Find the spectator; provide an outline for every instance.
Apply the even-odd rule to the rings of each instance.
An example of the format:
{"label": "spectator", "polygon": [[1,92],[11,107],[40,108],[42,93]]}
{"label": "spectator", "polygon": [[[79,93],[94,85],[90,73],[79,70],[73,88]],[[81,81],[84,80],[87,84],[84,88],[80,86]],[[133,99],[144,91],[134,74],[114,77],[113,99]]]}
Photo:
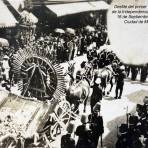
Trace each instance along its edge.
{"label": "spectator", "polygon": [[77,148],[91,148],[91,138],[89,137],[90,135],[89,134],[89,130],[86,125],[87,121],[87,116],[83,114],[81,117],[81,123],[83,123],[79,126],[77,128],[75,133],[78,137],[78,141],[76,147]]}
{"label": "spectator", "polygon": [[100,136],[101,140],[100,138],[101,142],[101,147],[102,145],[102,135],[104,132],[103,118],[102,117],[100,114],[100,107],[101,109],[100,103],[96,103],[93,109],[93,112],[90,116],[89,114],[89,118],[91,118],[91,126],[90,128],[92,132],[92,137],[94,145],[94,148],[97,148],[98,144],[99,138]]}
{"label": "spectator", "polygon": [[93,87],[92,85],[93,91],[91,97],[90,103],[91,109],[91,113],[93,113],[93,108],[98,101],[99,103],[102,99],[102,88],[100,86],[101,81],[98,77],[95,81]]}
{"label": "spectator", "polygon": [[126,78],[126,74],[124,68],[124,66],[121,66],[117,72],[116,77],[116,88],[115,92],[116,94],[115,99],[118,99],[116,98],[120,99],[122,95],[124,83],[124,79]]}
{"label": "spectator", "polygon": [[148,65],[146,64],[142,66],[141,69],[141,73],[140,80],[141,82],[145,82],[147,78],[148,72]]}
{"label": "spectator", "polygon": [[133,65],[132,67],[131,65],[131,80],[134,81],[136,80],[138,72],[138,67]]}
{"label": "spectator", "polygon": [[70,122],[67,128],[67,134],[62,136],[61,141],[61,148],[75,148],[75,141],[71,136],[74,130],[74,123]]}
{"label": "spectator", "polygon": [[120,128],[119,126],[120,136],[119,135],[118,139],[116,143],[116,146],[114,147],[119,148],[130,148],[129,145],[128,132],[128,125],[126,124],[121,124]]}

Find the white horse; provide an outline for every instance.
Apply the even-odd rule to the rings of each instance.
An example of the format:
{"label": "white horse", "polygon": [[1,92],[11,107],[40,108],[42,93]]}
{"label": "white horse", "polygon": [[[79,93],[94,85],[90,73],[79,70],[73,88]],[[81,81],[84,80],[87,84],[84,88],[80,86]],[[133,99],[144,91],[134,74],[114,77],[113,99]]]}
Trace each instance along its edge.
{"label": "white horse", "polygon": [[100,84],[102,88],[103,94],[104,96],[106,93],[107,84],[110,84],[110,88],[107,92],[107,95],[110,94],[111,91],[113,86],[113,82],[114,72],[110,64],[109,66],[103,67],[105,68],[95,69],[93,72],[93,76],[92,83],[94,83],[97,78],[100,78],[101,79],[101,83]]}

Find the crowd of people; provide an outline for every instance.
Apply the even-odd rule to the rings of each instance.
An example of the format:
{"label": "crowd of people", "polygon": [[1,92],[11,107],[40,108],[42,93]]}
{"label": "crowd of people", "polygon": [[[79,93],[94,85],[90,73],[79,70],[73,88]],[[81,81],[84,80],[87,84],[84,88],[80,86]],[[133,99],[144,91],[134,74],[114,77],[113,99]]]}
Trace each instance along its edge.
{"label": "crowd of people", "polygon": [[121,127],[120,125],[119,130],[118,139],[116,143],[116,148],[147,148],[148,146],[148,97],[146,96],[143,101],[144,102],[143,105],[139,104],[137,104],[136,109],[136,113],[131,115],[132,114],[127,114],[128,118],[127,124],[121,124]]}
{"label": "crowd of people", "polygon": [[[52,57],[48,57],[52,60],[56,60],[58,62],[62,62],[71,60],[77,55],[82,55],[82,54],[87,52],[88,49],[86,48],[93,42],[97,43],[96,44],[96,47],[99,49],[100,46],[104,45],[105,42],[107,42],[107,37],[106,26],[104,25],[97,25],[99,26],[90,27],[92,26],[87,26],[82,28],[76,29],[69,28],[63,29],[58,28],[52,31],[48,34],[42,34],[44,33],[37,34],[33,34],[31,33],[28,35],[21,33],[20,32],[20,36],[17,42],[19,47],[23,48],[27,46],[35,47],[41,49],[39,48],[44,48],[50,56],[54,56],[51,58]],[[26,38],[27,35],[27,40]]]}
{"label": "crowd of people", "polygon": [[[87,116],[86,114],[82,114],[81,119],[81,124],[76,127],[76,129],[75,131],[74,123],[70,122],[67,128],[67,133],[61,137],[61,148],[97,148],[98,146],[98,142],[100,141],[100,143],[99,145],[102,145],[102,135],[104,132],[103,118],[102,117],[100,113],[101,106],[99,102],[98,103],[97,102],[93,108],[93,113]],[[72,137],[73,134],[78,137],[78,140],[76,142],[75,138]]]}
{"label": "crowd of people", "polygon": [[140,66],[136,66],[134,65],[128,66],[126,67],[127,75],[128,77],[131,73],[131,80],[133,81],[137,80],[137,76],[139,73],[140,77],[140,82],[146,82],[146,81],[148,74],[148,64],[144,64]]}
{"label": "crowd of people", "polygon": [[[89,81],[94,81],[90,83],[95,84],[96,81],[101,81],[96,83],[100,84],[99,86],[102,90],[102,94],[105,95],[106,95],[104,91],[103,93],[103,87],[106,88],[108,82],[109,83],[111,84],[111,87],[108,93],[112,90],[113,84],[113,78],[115,81],[116,86],[115,95],[115,99],[120,99],[122,95],[124,83],[124,79],[126,78],[127,74],[126,69],[125,71],[125,66],[112,51],[103,50],[97,54],[95,50],[91,50],[87,53],[88,62],[85,62],[85,61],[81,63],[81,69],[77,71],[76,77],[76,81],[80,81],[84,75],[90,79],[92,79]],[[96,94],[96,96],[100,96],[99,90],[97,90],[98,94]],[[95,87],[92,89],[95,90]],[[91,51],[91,55],[89,52]]]}
{"label": "crowd of people", "polygon": [[[60,29],[58,29],[64,31],[62,32],[56,30],[56,29],[48,34],[37,34],[31,31],[29,32],[20,32],[19,36],[14,43],[9,46],[1,46],[0,52],[1,66],[2,72],[0,73],[1,79],[5,74],[6,76],[6,80],[4,77],[4,81],[6,81],[6,85],[8,82],[10,86],[10,78],[13,72],[12,68],[13,56],[13,55],[18,53],[16,52],[21,49],[25,49],[25,48],[33,50],[33,49],[37,49],[40,51],[44,52],[44,55],[49,58],[52,63],[60,63],[72,60],[75,56],[80,55],[87,52],[87,48],[91,43],[95,41],[98,48],[105,43],[106,39],[106,27],[101,25],[100,26],[96,26],[93,31],[91,31],[85,28],[75,29],[69,28],[64,30]],[[3,65],[3,60],[4,61],[6,61],[4,63],[9,63]]]}
{"label": "crowd of people", "polygon": [[[9,47],[1,47],[0,53],[1,59],[2,62],[4,56],[8,56],[9,60],[11,60],[11,58],[19,49],[28,48],[33,50],[34,48],[44,52],[45,55],[53,62],[60,63],[72,60],[78,55],[83,55],[85,52],[87,55],[88,61],[92,61],[93,59],[93,68],[101,68],[109,65],[110,64],[115,63],[118,65],[120,61],[116,55],[111,51],[104,50],[100,51],[100,47],[104,45],[105,44],[110,44],[108,38],[106,25],[99,25],[98,26],[90,27],[92,26],[87,26],[83,28],[75,29],[70,28],[63,30],[64,29],[55,30],[51,32],[48,34],[36,34],[32,31],[28,32],[28,34],[21,32],[17,40]],[[136,80],[136,78],[139,71],[141,75],[140,81],[145,83],[147,76],[148,72],[148,68],[147,64],[145,64],[140,67],[136,66],[126,66],[126,72],[128,77],[131,71],[131,80]],[[1,67],[4,71],[5,67],[5,66]],[[10,68],[8,69],[11,69],[11,65],[9,66]],[[60,31],[58,30],[62,30],[62,32]],[[99,54],[97,53],[99,50]],[[9,62],[10,63],[13,61]]]}
{"label": "crowd of people", "polygon": [[[99,139],[102,146],[102,135],[104,131],[103,123],[103,119],[100,113],[100,100],[102,100],[103,94],[102,86],[106,85],[104,81],[109,78],[110,75],[100,80],[100,79],[90,72],[106,67],[106,70],[110,70],[112,73],[111,81],[114,77],[116,86],[115,93],[115,99],[121,99],[124,85],[124,79],[131,73],[131,80],[135,81],[139,70],[141,75],[140,81],[145,83],[148,73],[148,65],[144,65],[140,67],[128,65],[124,65],[113,52],[105,49],[101,50],[99,48],[105,44],[109,44],[106,27],[101,25],[99,26],[95,26],[93,31],[91,31],[87,28],[83,28],[74,30],[73,29],[61,32],[54,31],[48,35],[42,34],[39,35],[35,34],[29,34],[27,40],[23,34],[20,34],[20,36],[16,42],[17,44],[13,47],[1,47],[0,54],[1,58],[0,65],[0,78],[1,86],[6,88],[7,90],[11,90],[11,86],[15,83],[15,80],[12,81],[13,68],[12,64],[13,54],[16,54],[19,49],[29,48],[30,49],[37,49],[44,52],[44,56],[45,55],[54,63],[60,63],[73,60],[75,56],[82,55],[86,53],[88,61],[81,64],[81,71],[78,71],[76,75],[76,81],[78,82],[85,76],[90,79],[93,79],[92,92],[90,104],[91,108],[91,114],[87,116],[82,114],[81,118],[81,125],[78,126],[74,132],[74,125],[71,121],[67,129],[67,134],[62,136],[61,141],[61,148],[97,148]],[[136,148],[137,144],[139,147],[147,147],[148,141],[148,136],[147,129],[148,125],[147,114],[148,103],[146,101],[143,105],[137,105],[137,115],[133,115],[129,117],[128,124],[122,124],[119,129],[120,133],[116,146],[118,148]],[[72,136],[73,134],[78,137],[77,142]],[[111,65],[111,70],[109,66],[109,65]]]}

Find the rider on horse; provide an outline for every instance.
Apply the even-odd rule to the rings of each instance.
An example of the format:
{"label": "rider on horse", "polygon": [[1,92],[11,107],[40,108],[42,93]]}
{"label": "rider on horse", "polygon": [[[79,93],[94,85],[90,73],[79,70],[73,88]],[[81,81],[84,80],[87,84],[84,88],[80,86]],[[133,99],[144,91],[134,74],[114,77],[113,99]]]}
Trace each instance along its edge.
{"label": "rider on horse", "polygon": [[89,79],[91,79],[92,75],[91,73],[92,67],[92,63],[90,62],[83,61],[80,66],[81,66],[81,69],[77,71],[76,76],[76,83],[83,79],[85,77]]}

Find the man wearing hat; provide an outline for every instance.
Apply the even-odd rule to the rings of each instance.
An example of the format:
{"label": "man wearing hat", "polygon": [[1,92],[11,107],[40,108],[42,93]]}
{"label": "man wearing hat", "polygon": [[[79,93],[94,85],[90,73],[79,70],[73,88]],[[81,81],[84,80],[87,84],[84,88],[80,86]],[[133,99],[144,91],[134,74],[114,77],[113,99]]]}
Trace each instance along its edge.
{"label": "man wearing hat", "polygon": [[131,80],[134,81],[136,80],[138,73],[138,67],[134,65],[131,65]]}
{"label": "man wearing hat", "polygon": [[125,67],[123,66],[121,66],[117,72],[116,76],[115,74],[116,78],[116,88],[115,92],[116,94],[115,99],[118,99],[116,98],[120,99],[122,95],[124,83],[124,80],[126,77]]}
{"label": "man wearing hat", "polygon": [[69,39],[67,43],[67,48],[69,52],[68,58],[69,62],[71,60],[73,60],[76,47],[75,39],[73,35],[71,35],[70,34]]}
{"label": "man wearing hat", "polygon": [[131,148],[142,148],[142,144],[140,140],[141,132],[138,126],[134,124],[136,123],[132,121],[134,121],[132,118],[131,122],[129,122],[128,137],[129,143],[128,141],[128,146]]}
{"label": "man wearing hat", "polygon": [[91,148],[91,138],[89,132],[90,134],[90,130],[87,128],[86,124],[88,119],[87,116],[88,115],[83,114],[81,117],[81,123],[83,123],[79,126],[77,128],[75,133],[78,137],[78,141],[76,147],[77,148]]}
{"label": "man wearing hat", "polygon": [[116,143],[116,148],[130,148],[129,145],[128,132],[128,125],[126,124],[121,124],[120,128],[119,126],[120,137],[119,135],[118,139]]}
{"label": "man wearing hat", "polygon": [[139,120],[141,117],[141,115],[143,111],[143,105],[139,104],[137,104],[136,107],[136,114],[138,117]]}
{"label": "man wearing hat", "polygon": [[144,107],[147,114],[148,114],[148,96],[145,96],[145,98],[143,100],[144,105],[142,106]]}
{"label": "man wearing hat", "polygon": [[136,140],[137,142],[140,136],[140,132],[138,124],[139,121],[137,116],[133,115],[132,114],[129,118],[129,127],[128,131],[129,139],[130,137],[131,141],[135,141]]}
{"label": "man wearing hat", "polygon": [[61,139],[61,148],[75,148],[75,141],[71,136],[72,132],[73,134],[74,128],[75,128],[74,123],[70,122],[67,128],[67,134],[62,136]]}
{"label": "man wearing hat", "polygon": [[80,68],[76,73],[76,83],[80,81],[82,79],[83,75],[85,75],[86,68],[85,70],[86,61],[84,61],[80,64]]}
{"label": "man wearing hat", "polygon": [[142,66],[141,69],[141,73],[140,80],[141,82],[145,82],[147,78],[148,74],[148,64],[146,64]]}
{"label": "man wearing hat", "polygon": [[97,148],[98,144],[99,137],[101,137],[101,147],[102,145],[102,134],[104,133],[104,129],[103,120],[102,116],[100,116],[100,112],[101,106],[99,102],[97,102],[93,108],[93,112],[90,116],[89,114],[90,121],[91,119],[91,124],[90,128],[92,131],[92,137],[93,141],[92,141],[94,144],[94,148]]}
{"label": "man wearing hat", "polygon": [[101,81],[100,77],[99,79],[98,77],[95,81],[93,87],[92,85],[93,91],[91,97],[90,103],[91,109],[91,113],[93,113],[93,108],[98,101],[99,103],[101,99],[102,101],[102,95],[103,97],[102,93],[102,89],[100,85]]}
{"label": "man wearing hat", "polygon": [[[121,124],[120,128],[119,126],[120,136],[118,138],[116,145],[116,148],[142,148],[142,144],[137,133],[136,129],[134,128],[133,127],[133,123],[131,123],[132,125],[133,130],[132,128],[131,130],[129,126],[129,129],[127,124]],[[133,120],[132,118],[131,122]]]}

